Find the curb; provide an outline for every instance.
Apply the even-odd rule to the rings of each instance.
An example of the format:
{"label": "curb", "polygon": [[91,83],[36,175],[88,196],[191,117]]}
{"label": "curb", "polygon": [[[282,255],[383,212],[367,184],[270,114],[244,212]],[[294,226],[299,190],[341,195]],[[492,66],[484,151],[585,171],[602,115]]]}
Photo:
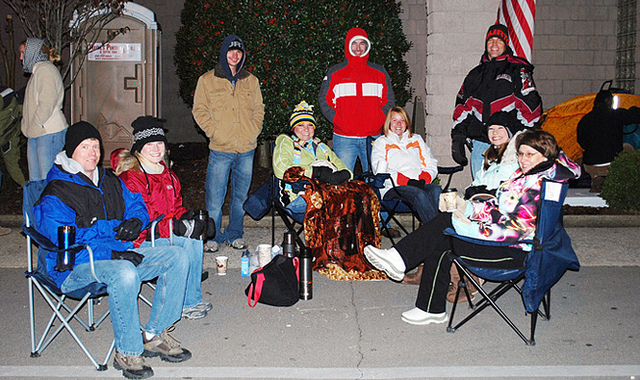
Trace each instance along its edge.
{"label": "curb", "polygon": [[[577,228],[609,228],[632,227],[640,227],[640,215],[564,215],[564,227]],[[248,216],[244,217],[244,228],[271,228],[272,222],[269,214],[258,221],[254,220]],[[23,215],[0,215],[0,225],[11,227],[19,227],[23,222]],[[398,218],[403,225],[411,225],[411,217],[408,215],[400,215]],[[286,227],[281,219],[276,215],[275,226],[279,228]],[[228,216],[223,215],[222,220],[223,227],[228,224]]]}

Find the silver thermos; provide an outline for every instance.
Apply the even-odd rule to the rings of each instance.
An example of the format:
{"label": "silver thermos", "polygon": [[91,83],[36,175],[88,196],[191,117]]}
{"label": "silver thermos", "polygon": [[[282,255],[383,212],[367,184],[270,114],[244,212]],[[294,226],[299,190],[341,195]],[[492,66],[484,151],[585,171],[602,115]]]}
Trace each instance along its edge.
{"label": "silver thermos", "polygon": [[299,269],[299,285],[300,299],[304,300],[308,300],[312,299],[313,293],[312,275],[313,261],[313,257],[310,248],[304,246],[301,251]]}

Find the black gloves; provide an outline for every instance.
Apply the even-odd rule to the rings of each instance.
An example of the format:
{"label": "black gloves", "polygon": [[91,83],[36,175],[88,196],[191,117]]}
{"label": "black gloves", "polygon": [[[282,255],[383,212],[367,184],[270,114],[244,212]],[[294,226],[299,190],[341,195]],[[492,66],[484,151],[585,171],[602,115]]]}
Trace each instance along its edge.
{"label": "black gloves", "polygon": [[328,183],[331,176],[332,176],[333,172],[331,168],[323,166],[319,166],[317,167],[313,167],[312,174],[312,179],[315,179],[321,182]]}
{"label": "black gloves", "polygon": [[312,178],[321,182],[328,183],[333,185],[337,185],[341,184],[350,178],[351,176],[348,170],[345,169],[335,172],[331,168],[320,166],[322,167],[313,167]]}
{"label": "black gloves", "polygon": [[216,233],[216,229],[214,220],[212,218],[208,218],[206,221],[205,234],[204,238],[207,240],[210,240],[214,238]]}
{"label": "black gloves", "polygon": [[127,260],[131,262],[136,266],[138,266],[142,261],[144,257],[145,256],[134,251],[119,251],[113,250],[112,252],[111,259],[114,260]]}
{"label": "black gloves", "polygon": [[344,169],[339,171],[332,173],[329,179],[329,183],[333,185],[337,185],[341,184],[349,179],[351,176],[348,170]]}
{"label": "black gloves", "polygon": [[423,179],[417,180],[413,179],[409,179],[407,183],[408,186],[411,186],[419,188],[423,190],[425,189],[426,181]]}
{"label": "black gloves", "polygon": [[490,194],[495,196],[496,190],[497,189],[488,190],[486,185],[482,185],[478,186],[475,186],[469,187],[465,190],[465,194],[464,198],[466,199],[470,199],[472,197],[477,194]]}
{"label": "black gloves", "polygon": [[207,227],[207,222],[203,220],[196,217],[194,212],[190,210],[182,215],[178,220],[174,219],[174,226],[173,231],[175,235],[198,239],[202,237],[203,233]]}
{"label": "black gloves", "polygon": [[142,229],[142,221],[137,218],[132,218],[125,220],[117,227],[113,229],[116,232],[115,239],[118,240],[132,241],[138,238]]}
{"label": "black gloves", "polygon": [[468,160],[466,156],[465,147],[465,142],[464,138],[457,137],[459,138],[453,138],[452,143],[451,154],[454,161],[460,165],[465,166],[468,164]]}

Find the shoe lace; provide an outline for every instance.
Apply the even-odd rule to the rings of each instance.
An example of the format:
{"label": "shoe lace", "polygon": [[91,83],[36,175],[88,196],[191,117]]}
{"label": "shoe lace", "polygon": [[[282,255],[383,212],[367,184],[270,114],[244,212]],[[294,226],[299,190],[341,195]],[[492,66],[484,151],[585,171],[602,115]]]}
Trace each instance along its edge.
{"label": "shoe lace", "polygon": [[161,333],[160,337],[171,349],[180,347],[180,342],[171,336],[169,333],[174,331],[176,327],[172,325]]}

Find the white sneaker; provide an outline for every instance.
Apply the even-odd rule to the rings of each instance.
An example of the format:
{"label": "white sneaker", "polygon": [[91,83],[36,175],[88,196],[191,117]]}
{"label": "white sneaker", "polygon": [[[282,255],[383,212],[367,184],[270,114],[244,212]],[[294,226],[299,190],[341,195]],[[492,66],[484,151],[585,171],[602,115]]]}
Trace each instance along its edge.
{"label": "white sneaker", "polygon": [[387,250],[381,249],[369,245],[364,248],[364,254],[368,261],[376,268],[385,272],[387,276],[396,281],[402,281],[405,274],[406,266],[402,258],[396,249],[392,248]]}
{"label": "white sneaker", "polygon": [[410,324],[419,325],[426,325],[432,323],[437,323],[435,324],[443,323],[448,321],[448,316],[446,312],[440,313],[429,313],[422,310],[416,307],[408,311],[402,313],[402,320]]}
{"label": "white sneaker", "polygon": [[207,241],[204,246],[204,251],[210,253],[217,252],[219,248],[218,245],[218,243],[214,241]]}
{"label": "white sneaker", "polygon": [[238,250],[242,250],[247,248],[247,244],[246,243],[242,238],[237,238],[239,239],[236,239],[232,242],[230,244],[231,247]]}

